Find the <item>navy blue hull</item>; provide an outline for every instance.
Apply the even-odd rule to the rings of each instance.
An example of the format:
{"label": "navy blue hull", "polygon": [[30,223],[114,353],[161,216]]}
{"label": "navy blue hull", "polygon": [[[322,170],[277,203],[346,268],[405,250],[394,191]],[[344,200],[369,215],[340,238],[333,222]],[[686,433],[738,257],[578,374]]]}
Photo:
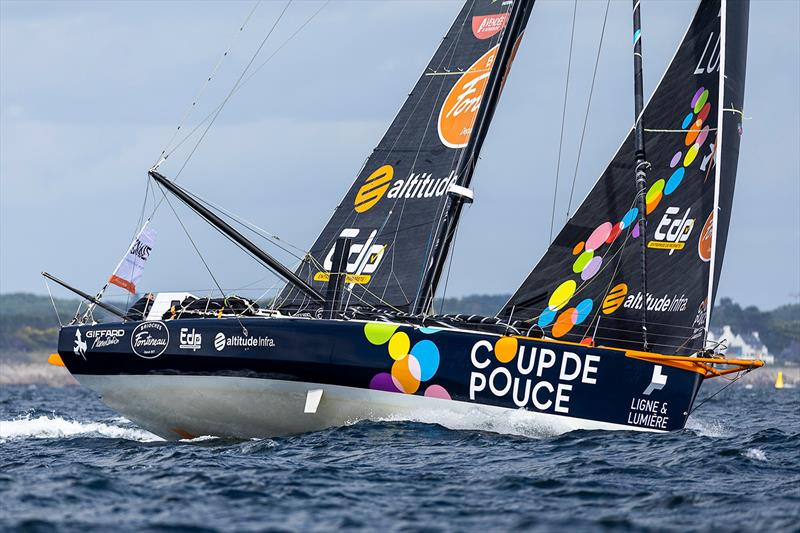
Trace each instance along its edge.
{"label": "navy blue hull", "polygon": [[641,429],[672,430],[683,428],[703,377],[698,373],[629,357],[624,351],[518,337],[503,337],[486,333],[371,322],[275,318],[210,319],[206,318],[64,327],[59,336],[59,352],[67,368],[75,375],[102,376],[223,376],[314,383],[426,396],[513,409],[520,409]]}

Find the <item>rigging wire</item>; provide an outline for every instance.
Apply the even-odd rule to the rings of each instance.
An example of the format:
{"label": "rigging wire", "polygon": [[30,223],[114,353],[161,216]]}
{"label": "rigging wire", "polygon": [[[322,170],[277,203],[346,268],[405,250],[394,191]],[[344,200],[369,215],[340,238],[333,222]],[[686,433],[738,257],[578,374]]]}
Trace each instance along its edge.
{"label": "rigging wire", "polygon": [[[457,33],[444,52],[441,59],[433,72],[439,72],[441,68],[449,72],[448,67],[452,62],[458,50],[458,45],[460,38],[469,19],[465,17],[462,21]],[[388,159],[417,110],[434,81],[433,77],[429,75],[430,65],[422,77],[429,77],[421,96],[412,109],[384,158],[384,162]],[[435,105],[430,111],[426,120],[424,132],[420,137],[409,172],[414,172],[419,159],[426,134],[436,113]],[[391,245],[391,266],[390,275],[395,275],[394,263],[395,255],[394,251],[398,233],[405,211],[405,198],[401,203],[394,234]],[[437,222],[429,236],[425,248],[426,259],[433,247],[433,237],[438,231],[439,226],[442,222],[442,215],[437,215]],[[413,297],[416,299],[420,292],[422,279],[427,263],[427,259],[421,266],[422,276]],[[444,83],[440,83],[436,92],[436,96],[434,101],[438,101],[444,88]],[[443,214],[446,204],[446,196],[443,196],[436,210],[441,209]],[[451,169],[456,158],[463,150],[457,150],[451,161]],[[383,224],[387,224],[394,210],[388,212]],[[410,305],[414,304],[413,299],[406,297]],[[405,290],[399,282],[398,286],[405,295]],[[382,295],[385,296],[388,286],[387,282]],[[401,200],[398,198],[394,204]],[[443,40],[447,38],[446,33]],[[433,54],[437,54],[438,49]]]}
{"label": "rigging wire", "polygon": [[457,240],[458,232],[458,227],[456,227],[452,243],[451,252],[448,259],[448,266],[444,285],[443,290],[441,294],[441,302],[442,300],[441,308],[439,314],[444,314],[444,304],[446,297],[449,281],[453,260],[455,253],[455,248]]}
{"label": "rigging wire", "polygon": [[50,289],[50,287],[47,279],[45,277],[44,281],[52,304],[61,328],[63,328],[63,323],[62,321]]}
{"label": "rigging wire", "polygon": [[[212,271],[185,225],[167,196],[167,193],[159,186],[163,196],[163,198],[167,203],[193,247],[209,274],[217,288],[226,300],[227,296]],[[248,334],[247,330],[237,315],[235,315],[242,329],[245,336],[249,335]]]}
{"label": "rigging wire", "polygon": [[[235,82],[231,89],[221,103],[202,121],[177,145],[162,159],[166,159],[197,131],[203,124],[207,124],[200,136],[181,166],[177,173],[173,178],[173,181],[177,181],[179,177],[195,153],[227,103],[236,91],[243,84],[242,80],[255,60],[291,4],[293,0],[288,0],[266,35]],[[156,204],[149,218],[152,218],[164,200],[164,195]]]}
{"label": "rigging wire", "polygon": [[[242,81],[243,77],[268,38],[269,34],[265,38],[258,50],[253,56],[244,71],[222,103],[213,110],[202,120],[180,141],[167,153],[162,158],[166,159],[171,155],[193,136],[205,124],[210,121],[197,143],[174,179],[176,180],[192,155],[195,151],[228,100],[234,94],[253,78],[270,60],[292,40],[329,4],[331,0],[327,0],[291,34],[257,67]],[[155,205],[147,220],[152,219],[158,210],[165,197],[161,197],[156,203],[155,193],[152,194]],[[278,22],[285,12],[292,0],[289,0],[270,31],[270,35]],[[275,240],[280,240],[279,236],[275,235]],[[288,243],[293,248],[298,248]],[[145,206],[147,197],[145,195]],[[150,186],[148,177],[148,187]]]}
{"label": "rigging wire", "polygon": [[[268,241],[296,259],[301,260],[304,258],[287,249],[287,246],[304,255],[310,253],[282,239],[278,236],[237,215],[214,203],[192,192],[186,191],[187,194],[199,202],[218,211],[243,227],[249,230]],[[285,246],[280,244],[284,242]]]}
{"label": "rigging wire", "polygon": [[570,216],[571,205],[574,195],[575,186],[580,164],[583,146],[593,94],[604,37],[610,4],[610,0],[607,0],[600,38],[597,50],[590,88],[579,144],[576,162],[572,182],[567,209],[567,221]]}
{"label": "rigging wire", "polygon": [[196,108],[197,104],[224,61],[241,35],[244,29],[263,0],[258,0],[248,14],[222,55],[219,59],[199,91],[180,120],[177,127],[161,152],[157,161],[152,168],[157,169],[163,161],[169,157],[168,150],[177,137],[186,121],[187,121]]}
{"label": "rigging wire", "polygon": [[[430,267],[429,263],[433,258],[434,249],[437,243],[435,239],[439,232],[442,225],[446,223],[445,215],[450,204],[447,195],[444,195],[439,202],[436,213],[436,222],[431,231],[425,245],[425,260],[421,266],[421,276],[414,296],[414,300],[409,303],[415,306],[420,299],[430,298],[431,304],[435,299],[436,287],[433,286],[425,288],[421,285],[424,283],[426,271]],[[455,38],[452,41],[449,49],[447,50],[435,72],[438,72],[445,61],[452,61],[458,49],[458,44],[462,33],[467,25],[468,19],[464,18]],[[464,146],[454,152],[451,159],[450,169],[458,169],[462,162],[466,152]],[[420,153],[425,135],[423,134],[417,149],[413,166],[415,166]],[[435,106],[431,109],[426,126],[426,132],[434,115],[437,111]],[[449,249],[444,252],[448,254],[451,260],[454,253],[454,243],[451,243]],[[496,36],[498,48],[505,32],[506,28]],[[439,101],[439,96],[444,88],[444,84],[440,84],[435,101]],[[476,112],[469,127],[473,128],[478,116]],[[403,209],[398,219],[397,226],[399,228],[402,219]],[[509,7],[506,13],[510,13],[511,7]],[[402,209],[406,206],[404,201]],[[489,69],[491,73],[493,67]],[[423,295],[423,289],[426,291]],[[445,71],[449,70],[445,67]],[[457,231],[457,225],[455,231]]]}
{"label": "rigging wire", "polygon": [[559,179],[564,136],[566,114],[571,67],[574,40],[574,36],[577,8],[577,0],[573,0],[573,11],[571,31],[567,71],[564,93],[562,113],[561,128],[554,189],[552,211],[551,216],[549,240],[552,244],[553,238],[554,223]]}
{"label": "rigging wire", "polygon": [[[151,189],[150,180],[148,176],[146,183],[145,192],[137,223],[128,242],[132,243],[143,226],[143,221],[149,193]],[[101,300],[109,286],[109,279],[105,283],[95,296],[96,300]],[[81,320],[86,320],[93,311],[95,307],[94,303],[87,304],[87,308]],[[131,293],[126,291],[126,303],[125,307],[128,308],[131,304]],[[125,254],[127,254],[130,248],[126,248]],[[122,261],[118,265],[115,269],[118,268]],[[125,256],[123,254],[123,262]]]}
{"label": "rigging wire", "polygon": [[713,394],[706,398],[701,402],[692,408],[688,413],[684,413],[684,415],[691,415],[703,405],[712,399],[716,396],[724,391],[738,381],[742,377],[748,373],[753,370],[753,368],[749,368],[741,372],[738,372],[734,378],[730,380],[728,384],[721,388]]}
{"label": "rigging wire", "polygon": [[[332,1],[328,0],[323,4],[310,16],[288,37],[257,67],[237,86],[232,90],[232,94],[236,93],[246,84],[265,66],[270,62],[270,60],[292,40]],[[220,104],[208,114],[177,144],[166,154],[167,158],[171,155],[190,139],[205,124],[214,117],[223,104]]]}
{"label": "rigging wire", "polygon": [[[330,1],[328,0],[307,19],[286,39],[274,50],[272,54],[246,77],[248,71],[292,3],[292,0],[288,0],[277,18],[224,100],[175,146],[169,152],[165,153],[176,137],[178,132],[189,115],[216,71],[217,71],[223,59],[220,59],[187,113],[184,117],[162,153],[161,159],[153,168],[158,166],[188,140],[204,125],[207,125],[173,180],[178,178],[201,143],[230,98],[262,68],[315,18]],[[258,234],[260,230],[262,237],[266,238],[291,255],[296,255],[274,241],[285,242],[288,246],[304,253],[306,252],[291,244],[247,221],[239,218],[223,209],[214,206],[231,218]],[[166,196],[162,190],[163,195],[156,203],[155,194],[153,200],[155,204],[148,221],[154,216]],[[260,3],[260,0],[249,14],[236,35],[237,39]],[[183,228],[213,279],[212,273],[185,227]],[[147,202],[147,189],[143,206],[143,213]],[[224,294],[216,279],[213,280],[219,290]],[[169,204],[182,226],[181,221],[171,204]],[[223,55],[224,59],[230,50],[232,44]],[[212,202],[204,201],[206,203],[213,206]],[[148,178],[148,191],[150,186]]]}
{"label": "rigging wire", "polygon": [[256,50],[229,92],[220,105],[188,155],[173,180],[177,180],[200,145],[227,103],[235,92],[252,65],[290,6],[293,0],[288,0],[266,35]]}

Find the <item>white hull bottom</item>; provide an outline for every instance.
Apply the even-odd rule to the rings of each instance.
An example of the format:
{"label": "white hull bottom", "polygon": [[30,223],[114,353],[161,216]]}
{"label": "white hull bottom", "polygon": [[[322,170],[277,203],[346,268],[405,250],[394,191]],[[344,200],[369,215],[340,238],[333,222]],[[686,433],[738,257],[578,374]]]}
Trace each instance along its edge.
{"label": "white hull bottom", "polygon": [[[81,384],[97,392],[105,403],[143,428],[169,440],[207,436],[242,438],[266,438],[321,430],[327,428],[347,425],[363,420],[384,421],[405,420],[439,424],[452,429],[468,429],[536,436],[554,435],[578,429],[655,431],[635,427],[523,410],[518,410],[480,404],[340,386],[267,379],[213,376],[135,375],[75,375]],[[304,413],[309,390],[323,390],[316,412]]]}

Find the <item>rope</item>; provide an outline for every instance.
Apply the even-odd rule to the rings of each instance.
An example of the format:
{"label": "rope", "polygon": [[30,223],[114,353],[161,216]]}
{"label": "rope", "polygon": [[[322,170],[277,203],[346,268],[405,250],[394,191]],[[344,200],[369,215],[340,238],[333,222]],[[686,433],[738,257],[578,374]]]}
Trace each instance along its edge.
{"label": "rope", "polygon": [[577,6],[577,0],[573,1],[573,12],[568,61],[567,73],[565,85],[560,136],[558,155],[553,198],[550,227],[549,242],[552,243],[553,239],[554,222],[555,216],[560,169],[564,135],[567,104],[570,77],[572,56],[574,40],[574,35]]}
{"label": "rope", "polygon": [[567,212],[567,221],[569,218],[569,213],[571,209],[571,205],[574,195],[575,186],[582,154],[582,149],[584,141],[593,94],[604,37],[609,9],[610,4],[610,0],[607,0],[600,38],[597,51],[587,104],[584,119],[573,177],[570,193]]}
{"label": "rope", "polygon": [[748,373],[753,370],[753,368],[749,368],[737,374],[736,377],[729,381],[729,383],[694,407],[687,413],[683,413],[688,416],[692,414],[703,405],[707,402],[712,399],[716,396],[724,391],[731,386],[742,377]]}

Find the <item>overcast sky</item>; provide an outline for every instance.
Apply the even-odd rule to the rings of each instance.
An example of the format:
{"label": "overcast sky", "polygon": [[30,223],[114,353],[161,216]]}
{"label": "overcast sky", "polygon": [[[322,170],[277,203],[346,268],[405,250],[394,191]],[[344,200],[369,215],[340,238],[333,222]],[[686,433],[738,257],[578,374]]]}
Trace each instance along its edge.
{"label": "overcast sky", "polygon": [[[224,51],[238,32],[240,36],[181,131],[189,130],[222,100],[283,8],[284,2],[262,2],[242,33],[237,31],[254,2],[2,2],[0,10],[0,291],[46,291],[39,272],[45,269],[90,292],[100,287],[128,246],[142,207],[148,171]],[[444,1],[331,2],[230,100],[179,178],[183,186],[307,250],[386,128],[459,9],[460,2]],[[446,295],[508,293],[516,288],[547,247],[572,13],[571,1],[539,0],[491,128],[474,181],[476,201],[463,215]],[[800,1],[752,1],[745,120],[732,223],[719,295],[767,308],[799,300],[800,289]],[[577,178],[576,197],[580,201],[613,155],[633,121],[629,0],[611,3],[587,134]],[[564,221],[605,1],[579,2],[556,224]],[[161,207],[152,223],[160,234],[141,288],[148,290],[200,290],[214,285],[170,209]],[[694,13],[695,1],[643,0],[643,14],[646,94],[654,89]],[[220,283],[225,289],[268,288],[275,279],[182,207],[177,211]],[[254,64],[259,65],[323,3],[298,0],[290,6]],[[196,137],[161,166],[163,174],[176,175]],[[289,265],[295,259],[261,242]]]}

